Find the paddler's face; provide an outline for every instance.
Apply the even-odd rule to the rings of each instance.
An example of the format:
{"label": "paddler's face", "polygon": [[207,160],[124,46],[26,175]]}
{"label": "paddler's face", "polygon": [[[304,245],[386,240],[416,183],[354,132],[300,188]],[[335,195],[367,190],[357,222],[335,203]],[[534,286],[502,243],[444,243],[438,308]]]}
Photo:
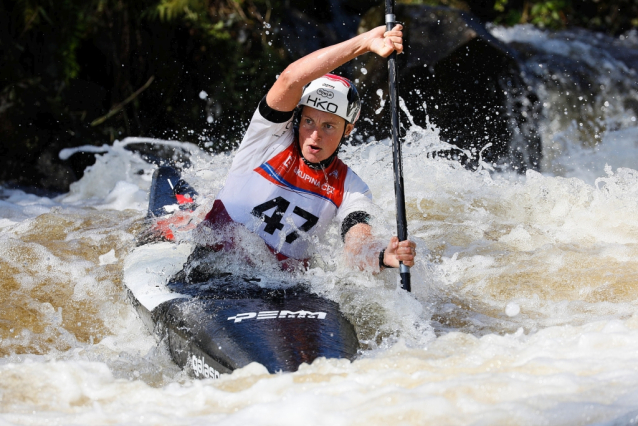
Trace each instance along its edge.
{"label": "paddler's face", "polygon": [[312,108],[304,105],[299,126],[299,136],[300,146],[304,157],[310,162],[317,163],[328,158],[334,153],[338,146],[345,129],[345,136],[348,136],[354,128],[354,124],[346,124],[344,119],[334,114]]}

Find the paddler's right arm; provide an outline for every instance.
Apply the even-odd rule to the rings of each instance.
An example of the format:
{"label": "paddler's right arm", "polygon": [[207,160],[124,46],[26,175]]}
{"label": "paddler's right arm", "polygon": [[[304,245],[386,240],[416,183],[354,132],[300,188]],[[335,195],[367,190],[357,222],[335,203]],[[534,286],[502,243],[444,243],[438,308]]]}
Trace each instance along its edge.
{"label": "paddler's right arm", "polygon": [[383,243],[373,236],[371,226],[365,223],[358,223],[349,229],[345,236],[345,251],[349,262],[361,270],[367,270],[376,273],[388,267],[393,268],[398,268],[401,261],[408,267],[414,266],[416,254],[416,243],[409,240],[401,241],[395,236],[391,238],[389,243],[384,247]]}
{"label": "paddler's right arm", "polygon": [[400,24],[394,27],[392,31],[386,31],[385,26],[381,26],[359,35],[341,43],[318,50],[290,64],[281,74],[268,93],[266,100],[269,107],[279,111],[292,111],[300,101],[305,85],[357,57],[365,53],[373,52],[382,57],[386,57],[396,50],[400,54],[403,50],[401,26]]}
{"label": "paddler's right arm", "polygon": [[370,212],[375,210],[372,200],[372,195],[367,185],[353,172],[349,170],[344,187],[345,193],[337,218],[341,223],[341,236],[345,246],[344,248],[347,263],[356,268],[370,272],[377,273],[386,268],[397,268],[401,262],[410,267],[414,265],[416,253],[416,243],[408,240],[399,242],[397,237],[392,237],[387,244],[374,235],[370,224],[372,219]]}

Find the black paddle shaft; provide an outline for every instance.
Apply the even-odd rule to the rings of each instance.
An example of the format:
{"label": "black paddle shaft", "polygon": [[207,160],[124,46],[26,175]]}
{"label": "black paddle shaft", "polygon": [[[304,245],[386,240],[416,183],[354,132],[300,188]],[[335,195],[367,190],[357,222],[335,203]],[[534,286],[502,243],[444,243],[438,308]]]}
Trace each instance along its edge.
{"label": "black paddle shaft", "polygon": [[[399,139],[398,91],[398,78],[396,70],[396,60],[397,54],[395,50],[388,58],[389,92],[391,111],[393,158],[395,187],[397,227],[398,237],[400,241],[407,240],[408,236],[405,203],[404,186],[402,164],[401,145]],[[394,0],[385,0],[386,8],[385,16],[386,28],[389,32],[396,24],[396,19],[394,13]],[[409,292],[411,291],[410,268],[402,263],[400,265],[400,272],[402,288]]]}

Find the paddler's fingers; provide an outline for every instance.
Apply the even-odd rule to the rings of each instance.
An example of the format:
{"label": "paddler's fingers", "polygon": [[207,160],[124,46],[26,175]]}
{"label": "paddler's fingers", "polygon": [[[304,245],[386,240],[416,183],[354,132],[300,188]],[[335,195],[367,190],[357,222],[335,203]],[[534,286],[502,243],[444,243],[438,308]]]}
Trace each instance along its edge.
{"label": "paddler's fingers", "polygon": [[412,254],[416,255],[416,243],[415,243],[411,241],[408,240],[400,242],[399,241],[397,250],[399,253]]}
{"label": "paddler's fingers", "polygon": [[[368,50],[377,54],[382,57],[388,57],[393,51],[402,52],[403,49],[401,25],[398,25],[390,31],[385,31],[385,26],[380,26],[371,30],[363,35],[362,35],[368,45]],[[388,37],[384,36],[388,33]]]}
{"label": "paddler's fingers", "polygon": [[408,240],[402,241],[400,243],[398,237],[394,236],[391,239],[388,245],[387,249],[392,253],[398,252],[404,254],[416,254],[416,243],[412,241]]}
{"label": "paddler's fingers", "polygon": [[404,27],[400,24],[398,24],[390,30],[389,31],[385,31],[383,35],[385,38],[394,37],[402,39],[403,35],[402,28]]}
{"label": "paddler's fingers", "polygon": [[408,240],[399,242],[398,238],[396,236],[391,238],[384,254],[384,263],[387,265],[395,268],[399,266],[399,262],[403,262],[408,267],[414,266],[414,261],[416,254],[416,243]]}
{"label": "paddler's fingers", "polygon": [[403,52],[403,45],[401,41],[400,40],[396,41],[392,41],[394,40],[390,38],[385,38],[385,44],[390,50],[389,49],[390,53],[391,53],[396,50],[397,54],[399,54]]}
{"label": "paddler's fingers", "polygon": [[403,50],[403,35],[402,31],[403,27],[401,24],[397,24],[393,29],[384,33],[385,44],[392,48],[394,52],[395,49],[399,55]]}
{"label": "paddler's fingers", "polygon": [[406,240],[399,243],[399,245],[403,247],[408,247],[412,249],[416,249],[417,244],[414,242],[410,240]]}
{"label": "paddler's fingers", "polygon": [[416,243],[411,241],[407,240],[399,243],[399,245],[396,252],[397,260],[402,262],[408,267],[414,266],[414,262],[416,255]]}

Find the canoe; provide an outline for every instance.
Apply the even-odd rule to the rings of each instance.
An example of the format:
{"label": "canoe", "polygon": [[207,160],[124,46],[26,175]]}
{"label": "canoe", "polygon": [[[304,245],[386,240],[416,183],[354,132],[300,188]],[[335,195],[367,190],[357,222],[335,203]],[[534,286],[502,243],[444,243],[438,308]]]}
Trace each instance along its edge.
{"label": "canoe", "polygon": [[[340,311],[338,303],[314,293],[307,283],[284,282],[274,286],[270,279],[267,286],[257,278],[223,274],[216,274],[189,284],[180,278],[180,272],[194,249],[194,245],[173,243],[170,229],[166,228],[163,232],[149,233],[147,228],[143,242],[126,257],[124,268],[124,282],[133,305],[144,323],[166,344],[175,363],[195,378],[215,378],[254,362],[260,363],[272,373],[296,371],[302,363],[310,363],[320,357],[354,359],[360,349],[354,327]],[[178,170],[168,165],[155,170],[149,198],[148,224],[155,227],[178,210],[193,209],[197,192],[182,179]]]}

